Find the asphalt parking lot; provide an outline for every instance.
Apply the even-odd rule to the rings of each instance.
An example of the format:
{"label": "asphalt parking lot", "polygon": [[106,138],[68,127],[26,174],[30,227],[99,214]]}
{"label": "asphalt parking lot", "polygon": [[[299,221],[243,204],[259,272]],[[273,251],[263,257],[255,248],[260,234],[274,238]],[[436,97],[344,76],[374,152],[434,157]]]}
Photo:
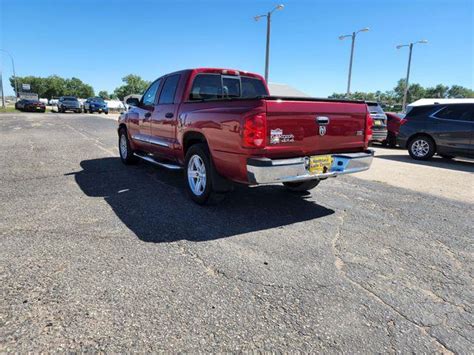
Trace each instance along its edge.
{"label": "asphalt parking lot", "polygon": [[[322,182],[308,197],[290,194],[281,186],[250,188],[238,187],[221,205],[201,208],[186,198],[181,175],[143,163],[127,168],[120,163],[116,147],[115,121],[93,114],[0,114],[0,285],[0,352],[103,351],[113,352],[140,351],[222,352],[251,350],[358,353],[411,352],[474,353],[473,260],[474,211],[472,206],[474,162],[435,162],[422,168],[437,169],[432,176],[449,171],[455,189],[465,183],[463,196],[457,199],[458,190],[428,192],[414,183],[406,188],[381,176],[346,176]],[[410,171],[417,171],[418,165],[407,162],[390,159],[376,158],[373,169],[390,169]],[[449,169],[435,164],[448,164]]]}

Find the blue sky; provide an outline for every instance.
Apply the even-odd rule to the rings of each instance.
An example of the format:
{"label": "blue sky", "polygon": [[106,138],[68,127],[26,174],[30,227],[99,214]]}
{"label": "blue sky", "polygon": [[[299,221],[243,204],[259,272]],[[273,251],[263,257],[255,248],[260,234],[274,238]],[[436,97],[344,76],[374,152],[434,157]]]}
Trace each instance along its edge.
{"label": "blue sky", "polygon": [[[283,0],[206,1],[178,0],[159,1],[81,0],[70,1],[33,0],[1,0],[1,38],[0,47],[12,53],[15,59],[17,75],[47,76],[53,74],[68,77],[75,76],[92,85],[96,91],[105,90],[111,91],[121,84],[121,78],[130,73],[141,75],[145,79],[152,80],[163,74],[180,69],[205,66],[235,68],[264,74],[266,21],[254,22],[253,16],[264,13],[280,2],[286,7],[273,15],[270,67],[270,82],[290,84],[311,95],[324,97],[334,92],[345,92],[351,40],[339,41],[338,36],[368,26],[371,32],[361,34],[357,37],[352,82],[353,91],[391,90],[398,79],[405,76],[408,54],[407,48],[396,50],[396,44],[425,39],[429,40],[429,45],[419,45],[414,48],[411,81],[427,86],[443,83],[448,85],[457,84],[473,88],[474,62],[474,12],[472,0]],[[12,73],[9,58],[3,55],[2,64],[6,94],[14,93],[6,80]]]}

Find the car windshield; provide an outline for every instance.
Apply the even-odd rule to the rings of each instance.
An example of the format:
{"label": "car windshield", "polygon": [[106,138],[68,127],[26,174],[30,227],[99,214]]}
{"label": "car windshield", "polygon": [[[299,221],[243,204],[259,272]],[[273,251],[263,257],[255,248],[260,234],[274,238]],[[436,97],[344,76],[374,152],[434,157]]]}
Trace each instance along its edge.
{"label": "car windshield", "polygon": [[73,97],[64,97],[63,100],[68,101],[78,101],[77,98]]}
{"label": "car windshield", "polygon": [[104,100],[102,98],[98,97],[99,98],[94,98],[90,99],[90,101],[100,103],[104,103]]}

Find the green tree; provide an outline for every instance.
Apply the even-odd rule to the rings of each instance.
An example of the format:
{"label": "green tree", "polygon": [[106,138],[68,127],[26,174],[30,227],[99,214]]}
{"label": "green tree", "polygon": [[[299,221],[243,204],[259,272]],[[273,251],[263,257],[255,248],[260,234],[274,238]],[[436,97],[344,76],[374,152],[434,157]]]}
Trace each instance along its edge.
{"label": "green tree", "polygon": [[105,100],[111,99],[110,98],[110,96],[107,91],[103,90],[101,91],[99,91],[98,96]]}
{"label": "green tree", "polygon": [[[407,96],[407,103],[410,103],[425,97],[426,90],[419,84],[415,83],[409,85],[409,88]],[[394,89],[396,101],[400,103],[404,100],[403,99],[405,87],[405,79],[401,79],[397,82],[397,86]]]}
{"label": "green tree", "polygon": [[426,98],[445,98],[449,95],[448,94],[449,87],[441,84],[439,84],[435,87],[431,87],[426,89]]}
{"label": "green tree", "polygon": [[448,97],[453,98],[474,98],[474,91],[470,89],[457,85],[453,85],[448,91]]}
{"label": "green tree", "polygon": [[125,84],[115,89],[114,92],[121,101],[124,97],[131,94],[142,94],[148,86],[149,86],[150,82],[143,80],[140,76],[132,74],[128,75],[121,79]]}
{"label": "green tree", "polygon": [[[53,75],[45,78],[32,76],[17,77],[19,91],[21,91],[21,84],[30,84],[31,88],[30,91],[38,94],[40,98],[46,98],[50,99],[54,97],[58,97],[64,95],[71,95],[83,98],[89,97],[94,95],[94,89],[89,85],[84,83],[78,78],[65,79],[55,75]],[[15,88],[13,76],[9,80],[13,88]]]}

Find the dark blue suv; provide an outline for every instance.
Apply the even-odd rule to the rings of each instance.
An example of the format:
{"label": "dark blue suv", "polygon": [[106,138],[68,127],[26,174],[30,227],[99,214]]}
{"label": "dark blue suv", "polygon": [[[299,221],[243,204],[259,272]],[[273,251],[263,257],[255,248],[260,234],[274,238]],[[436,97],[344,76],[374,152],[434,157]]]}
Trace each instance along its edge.
{"label": "dark blue suv", "polygon": [[450,103],[448,104],[437,104],[422,106],[415,106],[410,110],[401,122],[401,126],[397,139],[397,143],[402,147],[407,148],[410,155],[413,159],[420,160],[426,160],[431,158],[435,153],[445,158],[449,159],[458,156],[471,158],[474,157],[474,103]]}
{"label": "dark blue suv", "polygon": [[89,98],[84,102],[83,107],[84,113],[88,113],[86,112],[92,113],[96,112],[100,113],[105,112],[103,113],[108,114],[108,107],[106,102],[100,97],[91,97],[93,98]]}

